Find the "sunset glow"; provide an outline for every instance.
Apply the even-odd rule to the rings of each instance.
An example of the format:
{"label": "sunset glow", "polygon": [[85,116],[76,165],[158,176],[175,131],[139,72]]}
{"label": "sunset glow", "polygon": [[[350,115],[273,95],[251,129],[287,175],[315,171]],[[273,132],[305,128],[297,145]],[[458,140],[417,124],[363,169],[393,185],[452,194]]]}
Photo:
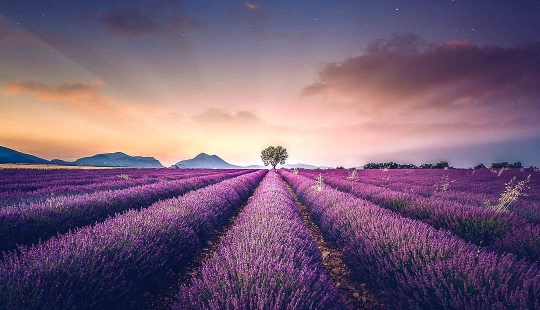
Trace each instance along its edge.
{"label": "sunset glow", "polygon": [[2,1],[0,5],[0,145],[47,159],[73,160],[98,153],[121,151],[133,155],[154,156],[166,166],[201,153],[215,154],[237,165],[260,164],[259,152],[269,145],[284,145],[289,151],[289,161],[329,166],[359,166],[371,161],[423,162],[445,160],[458,167],[469,167],[481,162],[522,161],[524,165],[540,165],[540,30],[540,5],[534,1],[485,3],[460,1],[277,1],[200,1],[161,0],[157,1],[29,1]]}

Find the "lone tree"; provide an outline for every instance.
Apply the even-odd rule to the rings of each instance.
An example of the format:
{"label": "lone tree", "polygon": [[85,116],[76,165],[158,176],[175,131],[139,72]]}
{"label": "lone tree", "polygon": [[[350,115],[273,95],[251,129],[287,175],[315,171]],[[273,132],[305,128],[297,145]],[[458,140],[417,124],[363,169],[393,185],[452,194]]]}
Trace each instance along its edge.
{"label": "lone tree", "polygon": [[280,146],[274,147],[275,146],[270,146],[262,151],[261,154],[261,158],[265,166],[272,165],[272,166],[275,171],[275,166],[278,164],[285,164],[286,160],[288,157],[287,150],[284,148]]}

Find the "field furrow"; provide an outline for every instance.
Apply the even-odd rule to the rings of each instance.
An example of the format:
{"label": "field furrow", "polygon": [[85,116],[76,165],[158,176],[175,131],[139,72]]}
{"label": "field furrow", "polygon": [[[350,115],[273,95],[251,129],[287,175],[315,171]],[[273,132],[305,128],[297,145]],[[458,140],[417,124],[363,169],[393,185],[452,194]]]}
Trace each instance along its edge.
{"label": "field furrow", "polygon": [[69,196],[95,192],[103,190],[115,190],[144,185],[160,182],[177,180],[216,173],[216,171],[209,170],[197,171],[181,171],[181,173],[174,171],[164,171],[160,173],[149,173],[144,171],[130,170],[122,170],[118,171],[113,175],[109,175],[112,170],[105,170],[109,174],[96,175],[92,178],[87,179],[83,182],[73,182],[67,174],[66,179],[62,180],[62,184],[49,183],[47,178],[27,184],[27,188],[23,188],[19,187],[11,190],[0,190],[0,207],[12,205],[21,205],[33,203],[42,202],[50,198],[62,196]]}
{"label": "field furrow", "polygon": [[304,225],[300,214],[291,195],[279,175],[271,170],[263,181],[231,229],[221,241],[215,254],[204,264],[191,282],[180,289],[177,302],[173,305],[173,309],[347,309],[346,305],[322,268],[322,258],[316,243],[311,237],[309,231]]}
{"label": "field furrow", "polygon": [[404,218],[393,212],[351,195],[326,187],[319,191],[313,187],[315,183],[312,179],[286,172],[280,172],[295,191],[302,202],[306,205],[325,236],[333,240],[343,249],[346,262],[353,272],[360,277],[369,279],[374,284],[386,290],[390,296],[391,307],[397,309],[537,309],[540,305],[540,272],[538,265],[515,259],[514,255],[492,253],[464,241],[449,233],[435,229],[431,226],[415,220]]}
{"label": "field furrow", "polygon": [[[515,169],[494,171],[487,169],[470,170],[466,169],[451,169],[447,170],[437,169],[418,169],[414,170],[396,169],[385,170],[379,169],[359,170],[353,181],[374,189],[381,188],[387,190],[413,194],[432,200],[443,200],[455,202],[461,204],[484,208],[488,204],[495,206],[511,181],[515,186],[517,182],[524,180],[530,175],[530,183],[523,195],[518,200],[514,201],[508,206],[509,210],[535,224],[540,224],[540,173],[531,169]],[[339,179],[346,179],[350,171],[340,169],[321,172],[324,177],[335,177]],[[304,172],[313,176],[314,172]]]}
{"label": "field furrow", "polygon": [[[438,229],[446,230],[458,236],[468,242],[499,252],[507,252],[532,261],[538,261],[540,257],[540,226],[529,222],[509,211],[496,211],[488,208],[466,205],[453,201],[434,197],[426,198],[415,194],[395,191],[381,187],[328,176],[323,181],[328,185],[391,210],[409,218],[421,221]],[[311,173],[306,173],[310,178],[315,179],[317,174]]]}
{"label": "field furrow", "polygon": [[292,189],[287,183],[287,188],[293,197],[302,217],[304,224],[308,229],[313,240],[315,240],[322,255],[322,264],[334,285],[346,303],[355,309],[368,309],[372,310],[385,308],[386,299],[386,293],[379,290],[373,291],[371,286],[368,290],[367,285],[362,280],[354,276],[350,269],[344,262],[343,252],[336,244],[325,239],[320,229],[315,223],[307,207],[301,203]]}
{"label": "field furrow", "polygon": [[[150,291],[145,293],[144,303],[143,308],[156,310],[160,309],[167,310],[171,308],[171,304],[174,300],[181,286],[189,282],[191,278],[197,275],[203,265],[212,257],[219,247],[221,240],[225,237],[227,233],[234,225],[237,218],[245,208],[249,200],[238,208],[234,209],[232,215],[220,227],[208,232],[208,239],[202,245],[202,246],[194,251],[191,259],[175,268],[175,275],[171,279],[170,283],[157,287]],[[260,186],[260,182],[255,191]]]}
{"label": "field furrow", "polygon": [[189,191],[222,181],[229,178],[250,172],[244,170],[192,178],[188,178],[176,181],[162,182],[154,184],[113,191],[101,191],[95,193],[49,199],[42,203],[32,204],[25,206],[11,206],[0,209],[0,251],[6,251],[15,249],[17,245],[29,245],[76,228],[100,222],[117,213],[133,209],[139,209],[147,207],[156,201],[170,198],[181,195]]}
{"label": "field furrow", "polygon": [[212,231],[223,224],[249,197],[267,171],[258,171],[239,176],[186,194],[181,197],[158,202],[146,209],[139,211],[133,210],[91,227],[86,227],[49,240],[42,244],[22,249],[20,254],[13,252],[7,253],[0,265],[0,305],[9,309],[118,309],[136,308],[142,305],[142,297],[145,291],[168,282],[173,274],[173,266],[189,259],[194,251],[202,246]]}

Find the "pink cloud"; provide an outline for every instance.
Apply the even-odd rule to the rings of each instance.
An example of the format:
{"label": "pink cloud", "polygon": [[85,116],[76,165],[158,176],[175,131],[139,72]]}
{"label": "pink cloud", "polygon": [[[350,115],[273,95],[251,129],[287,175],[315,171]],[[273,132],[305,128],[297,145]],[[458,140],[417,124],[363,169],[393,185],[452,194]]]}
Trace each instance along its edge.
{"label": "pink cloud", "polygon": [[68,105],[72,107],[82,107],[84,106],[94,108],[111,108],[112,99],[101,94],[101,86],[103,82],[98,80],[90,83],[72,83],[68,81],[64,81],[59,85],[52,85],[34,81],[13,80],[2,89],[2,94],[6,96],[22,94],[30,95],[39,100],[50,102],[56,102]]}
{"label": "pink cloud", "polygon": [[260,6],[254,3],[250,2],[245,2],[245,6],[250,10],[251,10],[255,11],[260,9]]}
{"label": "pink cloud", "polygon": [[502,47],[478,46],[469,41],[454,41],[446,43],[429,45],[414,35],[394,36],[389,39],[372,41],[365,53],[337,63],[330,63],[319,72],[319,79],[301,90],[301,96],[323,95],[331,102],[346,102],[359,111],[375,118],[385,114],[406,115],[423,115],[428,112],[433,115],[454,114],[459,116],[475,113],[487,118],[502,115],[506,117],[539,117],[540,111],[540,44],[533,44],[526,46]]}
{"label": "pink cloud", "polygon": [[236,123],[257,123],[262,120],[251,111],[246,111],[230,112],[222,109],[216,108],[210,108],[197,115],[193,116],[193,120],[201,122],[210,123],[219,123],[223,122]]}

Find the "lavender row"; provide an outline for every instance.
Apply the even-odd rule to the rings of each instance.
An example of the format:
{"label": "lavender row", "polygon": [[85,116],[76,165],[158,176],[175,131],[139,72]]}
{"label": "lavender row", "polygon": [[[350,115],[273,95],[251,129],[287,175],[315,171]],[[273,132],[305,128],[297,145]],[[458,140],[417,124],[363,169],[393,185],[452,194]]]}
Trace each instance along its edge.
{"label": "lavender row", "polygon": [[92,183],[83,185],[70,185],[50,186],[27,192],[17,191],[4,192],[0,193],[0,207],[18,204],[27,204],[45,200],[57,196],[74,195],[95,192],[101,190],[114,190],[150,184],[159,182],[159,180],[152,178],[130,179],[126,180],[117,178],[110,180],[97,180]]}
{"label": "lavender row", "polygon": [[104,191],[88,194],[53,198],[41,203],[31,204],[27,206],[12,206],[0,208],[0,251],[12,250],[18,245],[28,245],[68,231],[68,230],[102,221],[116,213],[132,209],[138,209],[146,207],[159,200],[168,199],[205,186],[219,182],[231,177],[243,174],[249,171],[242,170],[231,172],[160,183],[112,191]]}
{"label": "lavender row", "polygon": [[134,186],[150,184],[160,182],[164,182],[181,179],[189,177],[201,176],[215,173],[215,171],[208,170],[194,171],[185,171],[181,174],[177,173],[170,173],[166,170],[161,170],[165,173],[142,175],[123,170],[124,173],[112,176],[101,178],[96,178],[82,184],[60,185],[50,185],[31,191],[22,191],[18,190],[12,191],[8,191],[0,193],[0,207],[15,204],[27,204],[41,201],[56,196],[74,195],[95,192],[101,190],[113,190],[127,188]]}
{"label": "lavender row", "polygon": [[43,244],[22,249],[20,255],[14,252],[5,254],[4,261],[0,263],[0,306],[10,309],[119,309],[140,307],[142,297],[145,291],[164,284],[172,278],[175,266],[186,262],[215,228],[223,224],[249,197],[266,172],[256,171],[187,194],[181,197],[155,203],[150,208],[139,211],[133,210],[92,227],[86,227],[59,237],[55,237]]}
{"label": "lavender row", "polygon": [[[122,180],[126,179],[133,180],[146,179],[150,178],[155,179],[176,179],[179,177],[184,177],[193,173],[192,171],[171,169],[117,169],[95,170],[66,170],[61,172],[39,175],[32,177],[33,169],[16,169],[13,173],[17,173],[16,177],[21,180],[2,180],[6,183],[0,185],[0,192],[5,193],[27,193],[54,187],[71,186],[84,186],[100,182],[107,182],[115,180]],[[202,174],[212,172],[211,170],[201,170]]]}
{"label": "lavender row", "polygon": [[540,305],[540,271],[537,265],[521,260],[510,254],[497,255],[467,243],[447,232],[437,230],[426,224],[402,217],[389,210],[381,208],[371,203],[348,194],[326,187],[319,191],[313,189],[313,180],[286,172],[281,174],[296,192],[302,202],[306,204],[323,233],[343,248],[346,262],[356,275],[369,280],[387,291],[393,302],[392,308],[402,309],[538,309]]}
{"label": "lavender row", "polygon": [[[108,181],[128,178],[133,180],[146,178],[163,179],[176,179],[193,173],[193,170],[177,169],[149,169],[129,168],[115,169],[79,170],[47,170],[51,173],[45,174],[33,175],[34,169],[4,169],[13,173],[15,178],[9,178],[0,182],[0,192],[20,192],[24,193],[52,187],[71,185],[83,186],[102,181]],[[202,169],[198,172],[207,173],[215,173],[219,171],[211,169]],[[5,176],[0,169],[0,178]]]}
{"label": "lavender row", "polygon": [[[487,205],[498,205],[501,193],[497,195],[492,195],[481,193],[460,192],[453,190],[448,190],[446,191],[440,191],[433,193],[432,198],[443,199],[457,202],[483,208]],[[508,210],[534,224],[540,224],[540,198],[533,198],[533,196],[525,193],[528,196],[521,196],[518,200],[513,202],[508,206]],[[477,186],[473,182],[468,186],[473,187]],[[532,188],[539,185],[532,185],[531,188]]]}
{"label": "lavender row", "polygon": [[94,182],[99,179],[114,178],[122,174],[127,174],[134,178],[140,175],[147,176],[150,171],[158,171],[147,169],[124,169],[106,169],[84,170],[73,170],[69,169],[47,170],[25,169],[8,169],[0,170],[1,181],[0,184],[0,190],[4,191],[9,190],[17,190],[24,191],[33,190],[49,186],[55,186],[73,184],[88,184]]}
{"label": "lavender row", "polygon": [[[398,170],[365,170],[359,171],[356,177],[356,181],[404,192],[414,193],[426,197],[435,197],[452,200],[460,203],[483,207],[488,203],[494,205],[498,203],[500,196],[506,191],[506,185],[514,178],[514,185],[518,182],[524,180],[530,175],[529,185],[525,192],[526,196],[521,196],[519,200],[515,201],[509,206],[510,210],[534,223],[540,223],[540,173],[531,169],[519,169],[501,170],[492,172],[487,169],[470,170],[466,169],[434,170]],[[349,172],[342,170],[324,171],[324,175],[346,179]]]}
{"label": "lavender row", "polygon": [[174,309],[347,309],[322,267],[322,258],[315,242],[311,237],[291,196],[278,173],[271,171],[267,175],[231,229],[221,241],[216,253],[202,266],[198,274],[189,285],[184,285],[180,290]]}
{"label": "lavender row", "polygon": [[[413,190],[417,193],[428,196],[434,193],[434,186],[446,178],[452,180],[451,189],[457,192],[461,192],[493,195],[498,196],[505,188],[505,184],[514,177],[518,179],[525,179],[530,173],[531,177],[531,184],[536,185],[540,184],[540,172],[529,169],[516,169],[500,170],[478,169],[473,170],[469,169],[429,170],[408,170],[404,169],[386,170],[369,170],[358,170],[357,180],[363,183],[367,183],[375,185],[384,185],[389,188],[399,190]],[[340,169],[335,170],[328,170],[324,172],[333,176],[343,177],[344,178],[348,176],[349,171]],[[540,197],[540,190],[536,186],[532,186],[529,198],[525,199],[538,200]]]}
{"label": "lavender row", "polygon": [[357,197],[371,201],[380,206],[397,212],[406,217],[424,222],[436,228],[450,231],[466,241],[501,252],[511,252],[519,257],[535,261],[540,260],[540,226],[529,222],[509,211],[499,211],[460,204],[454,201],[446,200],[435,197],[427,198],[413,194],[395,191],[389,189],[332,177],[327,177],[323,182],[342,191],[350,193]]}

